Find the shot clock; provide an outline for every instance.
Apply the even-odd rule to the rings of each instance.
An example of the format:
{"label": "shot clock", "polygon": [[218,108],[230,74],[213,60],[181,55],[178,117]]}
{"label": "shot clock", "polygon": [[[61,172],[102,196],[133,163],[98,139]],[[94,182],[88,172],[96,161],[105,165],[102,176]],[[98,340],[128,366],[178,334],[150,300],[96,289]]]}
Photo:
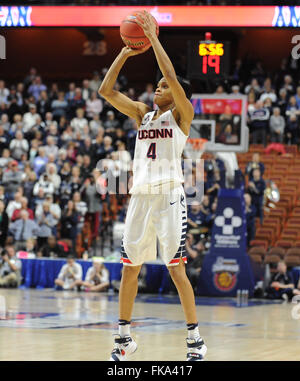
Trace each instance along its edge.
{"label": "shot clock", "polygon": [[190,40],[188,43],[188,74],[189,78],[203,79],[208,78],[210,79],[223,78],[229,74],[230,42],[216,41],[211,40],[211,34],[206,32],[204,41]]}

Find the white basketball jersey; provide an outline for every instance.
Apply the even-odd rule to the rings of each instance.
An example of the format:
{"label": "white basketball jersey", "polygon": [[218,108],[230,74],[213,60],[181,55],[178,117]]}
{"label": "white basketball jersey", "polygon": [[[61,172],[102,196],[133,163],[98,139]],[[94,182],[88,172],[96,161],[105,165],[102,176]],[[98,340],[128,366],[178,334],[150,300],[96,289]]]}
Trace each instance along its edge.
{"label": "white basketball jersey", "polygon": [[172,110],[168,110],[155,120],[152,120],[156,112],[154,111],[145,114],[140,127],[137,132],[133,166],[133,185],[129,193],[133,194],[138,193],[155,193],[155,188],[159,185],[167,184],[171,183],[177,185],[181,185],[184,181],[181,163],[181,156],[188,137],[183,132],[177,124],[172,114]]}

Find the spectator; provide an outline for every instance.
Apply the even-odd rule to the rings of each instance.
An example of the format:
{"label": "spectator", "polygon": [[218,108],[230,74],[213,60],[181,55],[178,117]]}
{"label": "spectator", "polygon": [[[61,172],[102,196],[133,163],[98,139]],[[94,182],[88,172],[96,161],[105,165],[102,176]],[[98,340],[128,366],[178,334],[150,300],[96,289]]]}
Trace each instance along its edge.
{"label": "spectator", "polygon": [[14,247],[11,245],[7,245],[5,249],[1,254],[0,265],[0,287],[11,287],[15,288],[21,285],[21,270],[22,264],[20,260],[16,256]]}
{"label": "spectator", "polygon": [[285,123],[285,119],[280,114],[280,108],[276,106],[273,110],[273,114],[270,119],[270,125],[271,141],[274,142],[283,143],[284,135]]}
{"label": "spectator", "polygon": [[90,224],[93,235],[94,240],[98,235],[99,231],[101,206],[100,201],[100,196],[97,190],[94,176],[90,175],[84,182],[82,191],[86,202],[88,211],[87,212],[86,217]]}
{"label": "spectator", "polygon": [[262,225],[263,221],[263,205],[264,193],[266,186],[265,181],[262,179],[260,170],[258,169],[254,169],[253,172],[253,177],[250,182],[249,180],[248,188],[248,192],[252,198],[252,203],[255,207],[257,212],[256,216],[260,218],[260,222]]}
{"label": "spectator", "polygon": [[252,134],[252,144],[256,144],[260,141],[265,145],[266,145],[267,139],[267,134],[269,122],[270,114],[268,109],[263,106],[263,102],[261,101],[257,101],[255,105],[255,109],[250,115],[250,130]]}
{"label": "spectator", "polygon": [[16,160],[12,160],[9,164],[8,170],[4,172],[2,180],[3,185],[5,186],[6,196],[9,200],[13,199],[15,193],[20,186],[22,182],[23,178],[22,174],[18,169],[18,163]]}
{"label": "spectator", "polygon": [[293,279],[292,274],[287,271],[287,267],[284,261],[279,261],[277,267],[277,272],[273,276],[271,280],[270,284],[266,291],[267,293],[267,297],[271,299],[282,299],[286,300],[291,299],[294,294],[293,291],[295,287]]}
{"label": "spectator", "polygon": [[11,219],[13,214],[16,209],[20,209],[22,205],[21,202],[22,196],[21,192],[15,192],[14,197],[14,199],[9,201],[7,206],[6,211],[8,215],[9,219]]}
{"label": "spectator", "polygon": [[40,97],[38,102],[37,103],[37,108],[38,112],[44,120],[46,113],[51,111],[51,104],[49,100],[48,95],[46,91],[42,91],[40,94]]}
{"label": "spectator", "polygon": [[90,90],[98,92],[98,90],[102,82],[98,71],[94,71],[92,80],[90,80],[89,85]]}
{"label": "spectator", "polygon": [[76,86],[74,82],[73,82],[69,84],[69,90],[65,95],[65,100],[69,103],[75,96],[75,92]]}
{"label": "spectator", "polygon": [[5,245],[8,233],[8,227],[9,221],[7,213],[5,210],[5,205],[3,201],[1,199],[0,201],[0,248],[3,248]]}
{"label": "spectator", "polygon": [[28,213],[25,209],[20,212],[20,218],[13,222],[9,225],[9,231],[12,236],[13,236],[14,240],[16,243],[16,248],[19,250],[24,248],[26,243],[26,240],[30,238],[34,238],[38,235],[39,228],[35,221],[29,219],[28,217]]}
{"label": "spectator", "polygon": [[116,128],[120,126],[120,122],[115,118],[115,113],[112,111],[108,111],[106,115],[106,120],[103,125],[105,129],[105,132],[109,134],[110,133],[114,132]]}
{"label": "spectator", "polygon": [[9,148],[11,152],[11,155],[14,159],[19,160],[21,159],[21,156],[29,151],[29,145],[27,140],[23,138],[23,135],[21,131],[17,131],[15,137],[10,143]]}
{"label": "spectator", "polygon": [[58,94],[58,99],[54,99],[51,104],[52,114],[53,114],[53,118],[58,121],[62,116],[66,116],[67,106],[68,108],[68,103],[65,99],[65,95],[64,92],[60,91]]}
{"label": "spectator", "polygon": [[29,104],[29,112],[25,113],[23,117],[23,131],[25,134],[31,130],[37,123],[38,117],[40,117],[40,116],[37,112],[37,108],[35,104],[31,103],[33,104]]}
{"label": "spectator", "polygon": [[45,243],[38,253],[39,258],[40,257],[55,258],[62,258],[66,256],[62,246],[57,243],[57,240],[55,236],[49,236],[47,239],[47,243]]}
{"label": "spectator", "polygon": [[33,165],[33,169],[37,176],[38,177],[45,171],[46,165],[48,161],[48,157],[46,155],[45,149],[44,147],[40,147],[38,150],[39,155],[35,157],[32,164]]}
{"label": "spectator", "polygon": [[82,108],[78,108],[76,111],[76,117],[72,119],[71,124],[71,126],[76,134],[78,132],[82,133],[83,131],[84,125],[85,127],[88,123],[87,119],[85,118],[84,117],[84,111]]}
{"label": "spectator", "polygon": [[252,199],[249,193],[245,193],[244,195],[245,205],[246,223],[247,233],[247,245],[248,247],[250,243],[255,237],[255,232],[256,228],[255,223],[255,218],[257,214],[256,208],[255,207],[252,203]]}
{"label": "spectator", "polygon": [[72,250],[75,252],[77,233],[77,225],[79,217],[77,212],[76,211],[75,206],[73,201],[69,200],[62,214],[61,219],[61,237],[65,240],[69,247],[72,247]]}
{"label": "spectator", "polygon": [[34,96],[36,102],[38,101],[40,97],[40,93],[47,90],[47,87],[43,84],[40,76],[36,76],[33,81],[33,83],[29,86],[28,90],[28,94]]}
{"label": "spectator", "polygon": [[266,79],[264,82],[264,86],[263,91],[261,95],[259,100],[263,103],[267,98],[270,98],[272,102],[272,103],[276,103],[277,99],[277,96],[274,90],[272,87],[271,79],[270,78],[266,78]]}
{"label": "spectator", "polygon": [[286,140],[287,144],[296,144],[298,143],[299,129],[299,123],[297,115],[294,113],[292,113],[289,117],[288,115],[287,122],[285,131],[286,133]]}
{"label": "spectator", "polygon": [[249,180],[251,180],[253,177],[253,173],[254,169],[259,169],[262,177],[263,175],[265,170],[265,166],[264,165],[260,160],[260,154],[258,153],[253,153],[252,157],[252,161],[248,162],[246,166],[245,174],[249,176]]}
{"label": "spectator", "polygon": [[48,194],[53,195],[55,190],[54,185],[48,177],[48,174],[46,173],[42,175],[39,180],[34,186],[33,191],[33,195],[36,196],[38,195],[40,189],[44,189],[43,190],[46,195]]}
{"label": "spectator", "polygon": [[75,192],[73,195],[73,200],[75,207],[76,212],[77,210],[78,216],[78,222],[77,226],[78,232],[81,232],[83,228],[85,219],[85,216],[87,212],[87,206],[86,202],[81,200],[81,197],[80,192]]}
{"label": "spectator", "polygon": [[102,112],[103,108],[103,104],[102,100],[97,97],[97,91],[93,91],[91,94],[91,98],[87,100],[86,101],[86,113],[88,118],[92,119],[94,115],[98,115]]}
{"label": "spectator", "polygon": [[93,259],[93,264],[88,270],[85,277],[84,281],[81,280],[77,281],[77,285],[82,287],[85,291],[96,292],[102,292],[106,291],[109,287],[109,272],[106,268],[101,257]]}
{"label": "spectator", "polygon": [[85,107],[85,101],[82,97],[82,92],[80,88],[76,88],[75,90],[75,94],[72,100],[69,101],[68,116],[69,119],[73,118],[77,109],[79,108],[82,109]]}
{"label": "spectator", "polygon": [[15,209],[12,214],[11,218],[11,222],[13,222],[20,218],[20,214],[22,210],[26,210],[28,213],[28,215],[29,219],[34,220],[34,214],[32,210],[28,207],[28,199],[25,197],[21,197],[20,201],[21,205],[22,206],[18,209]]}
{"label": "spectator", "polygon": [[56,159],[58,155],[58,150],[59,150],[57,146],[53,137],[52,136],[48,136],[46,140],[48,145],[44,146],[45,154],[48,158],[51,153],[55,158]]}
{"label": "spectator", "polygon": [[104,130],[102,126],[102,122],[101,121],[98,113],[93,113],[92,118],[92,120],[90,120],[89,125],[91,133],[91,137],[94,138],[98,135],[99,129],[102,128],[104,132]]}
{"label": "spectator", "polygon": [[39,227],[39,230],[37,236],[38,248],[41,248],[46,242],[49,236],[53,235],[53,229],[56,225],[57,224],[57,220],[55,219],[50,211],[50,205],[48,202],[44,202],[42,208],[42,213],[37,216],[36,221]]}
{"label": "spectator", "polygon": [[[36,257],[35,244],[35,239],[30,238],[26,240],[26,244],[25,245],[24,250],[27,254],[27,258],[28,258],[32,259]],[[18,251],[17,255],[17,257],[19,253]]]}
{"label": "spectator", "polygon": [[76,290],[78,281],[82,279],[82,268],[80,264],[75,262],[75,260],[74,256],[70,255],[68,255],[67,260],[67,264],[63,265],[61,269],[57,279],[55,279],[55,285],[64,289],[65,290]]}

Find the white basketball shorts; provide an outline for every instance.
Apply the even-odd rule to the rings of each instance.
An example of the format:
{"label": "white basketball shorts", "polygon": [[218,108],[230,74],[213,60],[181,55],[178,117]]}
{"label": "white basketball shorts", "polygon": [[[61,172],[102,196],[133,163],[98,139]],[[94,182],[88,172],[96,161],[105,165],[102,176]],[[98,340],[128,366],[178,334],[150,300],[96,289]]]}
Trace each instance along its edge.
{"label": "white basketball shorts", "polygon": [[182,184],[180,186],[170,190],[168,194],[134,194],[131,196],[125,221],[125,228],[122,242],[121,255],[121,262],[126,265],[136,266],[142,264],[146,261],[152,261],[156,259],[157,249],[157,237],[158,237],[160,248],[160,252],[162,259],[167,266],[173,266],[178,264],[181,257],[186,263],[185,246],[187,223],[187,211],[185,194]]}

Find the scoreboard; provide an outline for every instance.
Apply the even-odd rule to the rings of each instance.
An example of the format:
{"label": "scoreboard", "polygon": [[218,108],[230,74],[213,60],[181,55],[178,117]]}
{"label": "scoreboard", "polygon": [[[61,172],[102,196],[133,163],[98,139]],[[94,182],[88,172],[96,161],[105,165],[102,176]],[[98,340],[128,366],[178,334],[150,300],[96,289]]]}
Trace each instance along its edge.
{"label": "scoreboard", "polygon": [[204,41],[190,40],[188,43],[188,78],[203,79],[207,78],[211,79],[224,78],[229,74],[230,66],[230,43],[228,42],[206,40]]}

